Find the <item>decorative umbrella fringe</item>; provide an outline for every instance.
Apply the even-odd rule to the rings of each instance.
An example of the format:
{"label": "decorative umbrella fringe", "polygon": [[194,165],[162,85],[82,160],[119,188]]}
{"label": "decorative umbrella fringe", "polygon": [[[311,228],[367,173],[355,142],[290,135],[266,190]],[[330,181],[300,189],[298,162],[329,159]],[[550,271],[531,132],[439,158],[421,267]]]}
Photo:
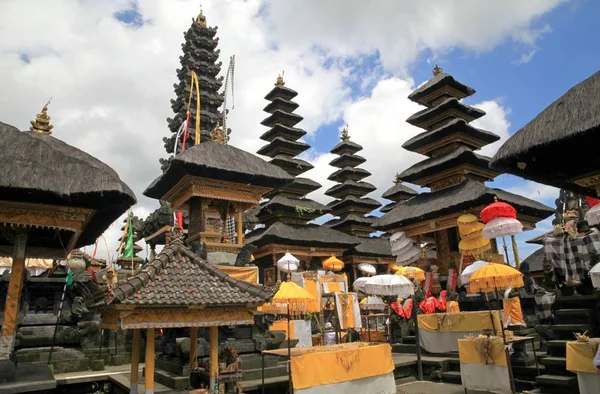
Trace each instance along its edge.
{"label": "decorative umbrella fringe", "polygon": [[476,293],[485,292],[483,293],[493,292],[497,290],[501,291],[505,290],[509,288],[517,288],[524,287],[523,276],[521,275],[513,275],[515,276],[489,277],[480,279],[470,280],[469,285],[469,293]]}

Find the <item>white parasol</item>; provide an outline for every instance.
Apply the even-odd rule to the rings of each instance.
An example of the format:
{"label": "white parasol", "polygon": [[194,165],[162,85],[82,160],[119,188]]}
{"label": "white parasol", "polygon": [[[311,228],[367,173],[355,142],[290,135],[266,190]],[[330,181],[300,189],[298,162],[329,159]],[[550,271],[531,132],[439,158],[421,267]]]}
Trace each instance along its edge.
{"label": "white parasol", "polygon": [[420,258],[422,254],[422,250],[419,248],[415,246],[412,247],[401,254],[397,255],[396,259],[396,263],[398,264],[405,265],[412,263]]}
{"label": "white parasol", "polygon": [[[600,288],[600,263],[597,263],[589,272],[590,277],[594,288]],[[596,206],[600,205],[600,204],[596,205]]]}
{"label": "white parasol", "polygon": [[467,285],[472,274],[480,268],[488,264],[488,262],[480,260],[474,262],[466,268],[463,271],[460,276],[460,283],[463,285]]}
{"label": "white parasol", "polygon": [[588,222],[588,225],[593,226],[600,224],[600,204],[596,204],[591,208],[588,211],[585,216],[585,220]]}
{"label": "white parasol", "polygon": [[376,275],[368,279],[365,284],[365,292],[368,294],[383,296],[395,296],[405,298],[407,298],[414,295],[414,286],[411,281],[403,276],[397,275]]}
{"label": "white parasol", "polygon": [[500,237],[508,236],[512,236],[521,233],[523,230],[523,226],[521,222],[516,219],[508,217],[496,217],[485,224],[482,231],[483,237],[487,239],[494,239]]}
{"label": "white parasol", "polygon": [[376,268],[372,265],[368,263],[362,263],[358,265],[358,269],[365,274],[370,275],[375,275],[376,273]]}
{"label": "white parasol", "polygon": [[299,267],[299,263],[300,263],[298,259],[288,252],[287,251],[282,258],[278,260],[277,265],[280,270],[284,272],[293,272],[297,271]]}
{"label": "white parasol", "polygon": [[356,279],[353,284],[353,288],[355,291],[359,291],[365,293],[366,293],[365,289],[365,285],[367,281],[370,278],[366,277],[362,277],[357,279]]}
{"label": "white parasol", "polygon": [[369,296],[361,301],[360,304],[360,308],[364,310],[384,310],[386,306],[386,305],[380,297],[376,296]]}

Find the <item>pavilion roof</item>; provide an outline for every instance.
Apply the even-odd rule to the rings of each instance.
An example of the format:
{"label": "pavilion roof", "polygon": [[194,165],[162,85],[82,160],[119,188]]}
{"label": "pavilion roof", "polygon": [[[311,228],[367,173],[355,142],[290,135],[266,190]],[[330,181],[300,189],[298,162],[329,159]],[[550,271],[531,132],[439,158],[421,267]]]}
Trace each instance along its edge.
{"label": "pavilion roof", "polygon": [[339,231],[322,226],[310,224],[304,225],[291,225],[278,222],[266,228],[260,228],[246,235],[246,243],[258,246],[273,244],[330,248],[336,248],[347,249],[359,243],[356,237],[351,236]]}
{"label": "pavilion roof", "polygon": [[382,194],[382,198],[394,201],[396,201],[397,196],[402,199],[407,199],[418,194],[415,190],[405,185],[401,182],[397,182],[394,186],[389,189]]}
{"label": "pavilion roof", "polygon": [[445,86],[449,86],[461,93],[461,98],[473,95],[476,91],[474,89],[457,81],[453,76],[442,72],[441,72],[412,92],[408,97],[412,101],[425,105],[430,103],[423,102],[422,99],[435,91],[444,87]]}
{"label": "pavilion roof", "polygon": [[358,255],[374,257],[392,257],[390,244],[389,239],[385,238],[377,237],[371,237],[367,238],[363,237],[359,237],[360,243],[354,247],[349,250],[346,254],[351,255]]}
{"label": "pavilion roof", "polygon": [[532,273],[539,272],[543,271],[544,247],[538,249],[531,254],[522,261],[521,264],[527,263],[529,266],[529,272]]}

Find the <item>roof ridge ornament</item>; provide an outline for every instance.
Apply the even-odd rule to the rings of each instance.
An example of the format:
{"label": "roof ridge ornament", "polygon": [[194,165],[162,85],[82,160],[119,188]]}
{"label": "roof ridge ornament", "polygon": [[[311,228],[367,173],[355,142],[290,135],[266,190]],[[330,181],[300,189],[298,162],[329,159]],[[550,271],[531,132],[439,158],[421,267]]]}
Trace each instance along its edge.
{"label": "roof ridge ornament", "polygon": [[283,81],[284,70],[283,72],[279,74],[276,80],[275,86],[284,86],[285,84],[284,79]]}
{"label": "roof ridge ornament", "polygon": [[218,121],[215,127],[211,132],[210,134],[212,141],[221,144],[225,144],[226,140],[225,132],[223,130],[221,126],[219,121]]}
{"label": "roof ridge ornament", "polygon": [[393,182],[396,184],[398,184],[402,183],[402,180],[400,176],[400,173],[396,173],[395,178]]}
{"label": "roof ridge ornament", "polygon": [[48,112],[48,106],[51,100],[51,98],[44,106],[41,111],[41,112],[37,114],[35,120],[30,121],[31,124],[30,131],[40,134],[51,135],[53,126],[50,122],[51,119],[47,112]]}
{"label": "roof ridge ornament", "polygon": [[346,125],[342,131],[341,134],[340,139],[345,142],[350,140],[350,136],[348,130],[348,125]]}
{"label": "roof ridge ornament", "polygon": [[436,76],[442,73],[443,73],[443,69],[436,63],[435,67],[433,69],[433,75]]}
{"label": "roof ridge ornament", "polygon": [[197,22],[200,26],[207,27],[207,24],[205,15],[203,13],[202,7],[200,11],[200,12],[196,19],[196,24]]}

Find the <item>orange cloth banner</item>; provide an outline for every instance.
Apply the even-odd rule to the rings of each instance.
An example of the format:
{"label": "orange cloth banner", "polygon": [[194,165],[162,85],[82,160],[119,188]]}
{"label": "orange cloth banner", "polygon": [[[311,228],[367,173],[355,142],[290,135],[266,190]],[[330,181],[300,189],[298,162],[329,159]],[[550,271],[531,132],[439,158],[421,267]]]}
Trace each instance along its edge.
{"label": "orange cloth banner", "polygon": [[[289,338],[288,333],[288,321],[286,320],[277,320],[279,321],[275,321],[269,329],[269,331],[284,331],[286,334],[286,339],[288,339]],[[293,321],[290,324],[291,339],[296,339],[295,331]]]}
{"label": "orange cloth banner", "polygon": [[319,306],[318,304],[319,312],[322,308],[320,301],[321,299],[319,288],[319,284],[316,280],[306,279],[305,278],[304,284],[305,288],[310,294],[314,296],[316,300],[319,300]]}
{"label": "orange cloth banner", "polygon": [[521,307],[520,299],[517,297],[510,298],[503,299],[503,303],[504,315],[503,317],[504,321],[504,327],[507,327],[509,325],[525,325]]}
{"label": "orange cloth banner", "polygon": [[[459,339],[458,344],[460,363],[463,364],[482,364],[486,365],[493,364],[499,366],[507,366],[507,362],[504,350],[504,345],[501,337],[497,337],[481,338],[476,337],[472,338]],[[488,349],[486,343],[490,345]]]}
{"label": "orange cloth banner", "polygon": [[[478,311],[474,312],[442,313],[418,315],[418,323],[420,329],[431,331],[452,332],[479,332],[493,329],[489,311]],[[500,317],[498,311],[493,311],[495,328],[500,331]]]}
{"label": "orange cloth banner", "polygon": [[566,370],[577,373],[581,372],[584,373],[597,373],[597,372],[594,366],[593,360],[598,350],[600,339],[596,338],[593,338],[587,342],[583,342],[571,341],[566,343]]}
{"label": "orange cloth banner", "polygon": [[383,375],[394,371],[394,364],[392,358],[391,346],[387,344],[368,345],[359,343],[346,344],[324,347],[322,352],[317,350],[320,348],[312,348],[313,352],[297,355],[292,354],[291,361],[291,366],[293,386],[295,390],[344,382]]}
{"label": "orange cloth banner", "polygon": [[215,266],[220,270],[235,279],[243,281],[250,283],[257,284],[258,282],[258,267],[246,267],[224,266]]}

